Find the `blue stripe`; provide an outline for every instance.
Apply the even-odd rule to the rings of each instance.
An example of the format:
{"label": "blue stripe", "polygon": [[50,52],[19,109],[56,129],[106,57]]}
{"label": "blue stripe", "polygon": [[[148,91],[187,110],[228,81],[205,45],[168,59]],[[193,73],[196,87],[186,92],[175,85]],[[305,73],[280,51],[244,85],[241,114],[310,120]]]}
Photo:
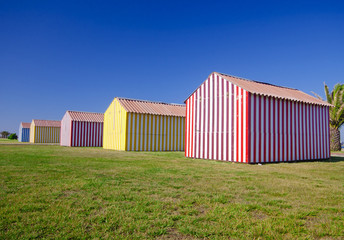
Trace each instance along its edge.
{"label": "blue stripe", "polygon": [[30,138],[30,128],[24,128],[20,127],[19,131],[19,135],[18,140],[20,142],[29,142]]}

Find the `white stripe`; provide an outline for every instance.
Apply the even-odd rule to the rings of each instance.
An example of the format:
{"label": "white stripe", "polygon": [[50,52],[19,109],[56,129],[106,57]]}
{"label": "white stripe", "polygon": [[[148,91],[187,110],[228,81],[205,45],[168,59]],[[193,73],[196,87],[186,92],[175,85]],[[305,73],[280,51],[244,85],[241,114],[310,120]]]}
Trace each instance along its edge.
{"label": "white stripe", "polygon": [[253,119],[254,113],[254,108],[253,103],[254,105],[254,98],[255,98],[254,94],[251,94],[250,99],[251,97],[250,104],[251,102],[250,107],[251,116],[250,127],[251,131],[250,146],[250,155],[251,157],[250,162],[253,163],[254,161],[255,156],[254,155],[254,147],[255,149],[254,142],[254,124],[256,121],[256,119]]}
{"label": "white stripe", "polygon": [[224,136],[222,127],[223,119],[222,103],[223,99],[223,89],[222,78],[219,77],[219,90],[218,94],[219,112],[219,118],[218,135],[218,159],[223,160],[224,160],[223,155],[222,157],[222,152],[223,146],[222,137]]}
{"label": "white stripe", "polygon": [[212,141],[213,133],[213,117],[214,119],[213,113],[214,109],[213,108],[213,97],[214,99],[213,92],[213,77],[211,74],[210,81],[210,98],[209,96],[210,104],[210,111],[209,128],[210,126],[209,135],[209,153],[210,159],[213,159],[212,155],[212,151],[213,151],[212,147],[211,147],[213,143]]}
{"label": "white stripe", "polygon": [[214,125],[213,134],[214,138],[213,149],[213,159],[217,159],[217,134],[218,130],[217,119],[218,110],[217,112],[217,95],[218,97],[217,87],[218,83],[217,82],[217,75],[214,75],[213,83],[214,87],[214,93],[215,93],[212,99],[213,99],[214,103],[214,108],[212,112],[214,112],[214,113],[213,117],[214,121],[213,127]]}
{"label": "white stripe", "polygon": [[241,161],[242,153],[241,155],[242,141],[242,137],[243,137],[241,133],[242,131],[242,127],[241,122],[243,115],[241,105],[242,107],[242,101],[243,97],[242,95],[241,88],[239,87],[237,87],[238,91],[237,100],[238,98],[237,113],[238,116],[237,121],[237,131],[236,133],[238,137],[238,140],[236,149],[238,149],[237,156],[237,161],[239,162]]}
{"label": "white stripe", "polygon": [[203,94],[204,84],[202,84],[200,90],[201,101],[200,108],[201,113],[200,126],[200,158],[204,158],[203,140],[203,136],[204,132],[203,130],[204,124],[204,110],[205,106],[204,104],[205,100],[205,96]]}
{"label": "white stripe", "polygon": [[209,101],[208,90],[209,80],[206,80],[205,87],[205,100],[204,98],[205,104],[205,131],[204,133],[205,137],[205,141],[204,158],[207,158],[209,148],[208,137],[208,124],[209,118],[208,120],[209,106]]}
{"label": "white stripe", "polygon": [[228,152],[230,151],[228,147],[227,138],[229,135],[227,127],[227,121],[228,123],[229,119],[227,119],[227,110],[229,98],[229,94],[227,91],[227,86],[228,82],[224,80],[223,79],[224,83],[223,87],[224,89],[224,94],[223,98],[224,104],[223,102],[224,108],[224,113],[223,119],[224,129],[222,129],[223,133],[224,141],[223,150],[222,148],[223,154],[223,159],[226,161],[230,160],[227,157],[227,150]]}

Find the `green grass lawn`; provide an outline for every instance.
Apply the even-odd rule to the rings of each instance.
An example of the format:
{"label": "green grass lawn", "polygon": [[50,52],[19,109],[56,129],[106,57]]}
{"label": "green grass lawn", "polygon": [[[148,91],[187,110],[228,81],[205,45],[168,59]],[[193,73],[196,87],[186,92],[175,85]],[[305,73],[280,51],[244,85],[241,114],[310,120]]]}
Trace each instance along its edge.
{"label": "green grass lawn", "polygon": [[0,143],[0,239],[61,238],[83,239],[87,238],[142,239],[195,239],[199,238],[222,239],[259,239],[322,239],[342,239],[344,232],[344,158],[333,158],[327,161],[255,165],[237,164],[214,161],[184,158],[183,153],[176,152],[156,153],[121,152],[106,150],[99,148],[71,148],[56,146],[34,145],[6,145]]}
{"label": "green grass lawn", "polygon": [[9,143],[19,143],[18,140],[13,140],[5,138],[0,138],[0,144]]}

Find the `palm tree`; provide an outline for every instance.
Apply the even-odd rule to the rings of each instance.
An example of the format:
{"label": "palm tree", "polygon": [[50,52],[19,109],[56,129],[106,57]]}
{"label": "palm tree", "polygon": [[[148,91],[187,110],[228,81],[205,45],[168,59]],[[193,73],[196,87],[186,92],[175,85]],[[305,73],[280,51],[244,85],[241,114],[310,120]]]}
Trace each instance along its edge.
{"label": "palm tree", "polygon": [[[339,128],[343,125],[344,121],[344,84],[339,84],[339,83],[335,85],[331,93],[330,94],[329,90],[328,86],[324,83],[324,88],[327,102],[333,105],[331,106],[329,111],[330,119],[330,147],[331,151],[341,151],[340,137],[340,133]],[[319,99],[323,99],[318,95],[314,93],[312,94],[315,94]]]}

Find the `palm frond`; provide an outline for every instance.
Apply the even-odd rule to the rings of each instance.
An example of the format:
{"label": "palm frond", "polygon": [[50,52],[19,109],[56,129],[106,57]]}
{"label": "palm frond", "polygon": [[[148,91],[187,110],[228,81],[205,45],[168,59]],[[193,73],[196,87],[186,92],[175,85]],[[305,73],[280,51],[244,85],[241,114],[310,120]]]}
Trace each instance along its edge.
{"label": "palm frond", "polygon": [[329,90],[328,86],[324,83],[324,86],[326,98],[328,103],[332,104],[332,98],[330,93]]}
{"label": "palm frond", "polygon": [[310,92],[318,98],[318,99],[323,100],[321,96],[316,93],[312,91]]}

